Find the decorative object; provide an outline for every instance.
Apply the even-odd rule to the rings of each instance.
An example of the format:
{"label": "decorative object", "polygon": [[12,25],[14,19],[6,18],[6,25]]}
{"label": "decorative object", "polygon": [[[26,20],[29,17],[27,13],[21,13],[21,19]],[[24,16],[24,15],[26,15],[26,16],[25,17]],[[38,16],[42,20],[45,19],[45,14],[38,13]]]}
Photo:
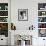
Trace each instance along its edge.
{"label": "decorative object", "polygon": [[[15,39],[17,39],[15,41],[16,44],[15,44],[16,46],[29,46],[32,45],[32,36],[31,35],[19,35],[19,34],[17,34],[15,35]],[[17,41],[16,41],[17,40]]]}
{"label": "decorative object", "polygon": [[45,12],[42,12],[42,15],[45,15]]}
{"label": "decorative object", "polygon": [[5,37],[8,37],[8,23],[0,23],[0,35],[5,35]]}
{"label": "decorative object", "polygon": [[46,17],[38,17],[38,22],[46,22]]}
{"label": "decorative object", "polygon": [[21,39],[24,40],[28,39],[30,37],[26,35],[20,35]]}
{"label": "decorative object", "polygon": [[0,9],[1,11],[1,7],[0,5]]}
{"label": "decorative object", "polygon": [[18,20],[21,21],[28,21],[28,9],[18,9]]}
{"label": "decorative object", "polygon": [[46,37],[46,29],[40,29],[39,32],[39,37]]}
{"label": "decorative object", "polygon": [[16,26],[12,23],[11,24],[11,30],[16,30]]}
{"label": "decorative object", "polygon": [[38,28],[46,28],[46,23],[40,24],[42,23],[38,23]]}
{"label": "decorative object", "polygon": [[8,17],[0,17],[0,22],[8,22],[8,19],[7,21]]}
{"label": "decorative object", "polygon": [[35,27],[32,25],[30,27],[29,25],[29,30],[34,30]]}
{"label": "decorative object", "polygon": [[46,8],[46,3],[38,3],[38,10],[45,10]]}
{"label": "decorative object", "polygon": [[0,3],[0,10],[8,10],[8,3]]}
{"label": "decorative object", "polygon": [[5,6],[5,10],[8,10],[8,6]]}
{"label": "decorative object", "polygon": [[8,16],[8,11],[0,11],[0,16]]}

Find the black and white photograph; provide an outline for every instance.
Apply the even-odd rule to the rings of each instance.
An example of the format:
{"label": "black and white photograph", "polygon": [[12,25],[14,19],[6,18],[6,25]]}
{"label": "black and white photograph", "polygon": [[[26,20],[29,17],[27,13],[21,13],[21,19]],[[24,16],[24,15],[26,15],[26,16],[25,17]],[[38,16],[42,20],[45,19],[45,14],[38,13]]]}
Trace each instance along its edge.
{"label": "black and white photograph", "polygon": [[18,9],[18,20],[21,21],[28,21],[28,9]]}

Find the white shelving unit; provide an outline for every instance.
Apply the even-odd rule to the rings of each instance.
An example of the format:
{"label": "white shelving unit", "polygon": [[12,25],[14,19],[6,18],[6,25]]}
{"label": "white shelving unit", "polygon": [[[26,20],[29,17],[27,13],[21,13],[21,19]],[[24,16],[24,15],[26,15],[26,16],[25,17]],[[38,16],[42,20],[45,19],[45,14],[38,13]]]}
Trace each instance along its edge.
{"label": "white shelving unit", "polygon": [[[40,35],[39,36],[41,37],[46,37],[46,35],[44,34],[42,34],[39,32],[44,31],[45,31],[46,34],[46,3],[39,3],[38,6],[38,31]],[[43,35],[44,36],[42,36],[42,35]]]}
{"label": "white shelving unit", "polygon": [[[0,35],[1,37],[0,37],[0,44],[1,46],[6,45],[7,46],[8,45],[8,31],[9,29],[8,29],[9,27],[8,27],[9,25],[10,16],[9,15],[10,15],[9,13],[10,13],[10,10],[9,10],[10,9],[9,6],[10,4],[8,3],[9,0],[0,0]],[[8,28],[5,30],[5,28],[3,29],[3,27],[5,27],[6,26]],[[5,18],[3,19],[3,18]],[[3,25],[1,26],[1,25]],[[6,7],[5,7],[6,6]],[[2,13],[1,12],[2,12]],[[6,13],[7,12],[7,13]],[[5,20],[5,21],[4,20]],[[7,25],[7,26],[6,25]]]}
{"label": "white shelving unit", "polygon": [[[8,22],[9,24],[8,19],[9,19],[8,16],[8,3],[0,3],[0,28],[1,32],[0,30],[0,35],[5,35],[5,37],[8,37]],[[5,32],[5,33],[4,34],[4,32]]]}

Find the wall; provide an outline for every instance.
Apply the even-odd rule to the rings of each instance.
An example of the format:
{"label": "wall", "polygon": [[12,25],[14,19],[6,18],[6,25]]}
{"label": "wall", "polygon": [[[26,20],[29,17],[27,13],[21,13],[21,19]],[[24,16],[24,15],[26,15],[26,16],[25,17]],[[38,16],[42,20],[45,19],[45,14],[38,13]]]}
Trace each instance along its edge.
{"label": "wall", "polygon": [[[12,17],[11,16],[12,22],[14,22],[16,26],[17,31],[18,30],[28,30],[26,29],[30,27],[29,26],[33,25],[31,24],[35,25],[36,28],[37,26],[36,27],[37,23],[36,25],[37,21],[37,2],[36,1],[26,0],[18,0],[20,1],[16,0],[11,2],[12,3],[11,6],[11,11],[12,9],[11,13]],[[28,9],[28,21],[18,21],[18,9]],[[13,3],[14,2],[16,3]],[[33,3],[32,4],[32,2],[33,2]],[[32,5],[33,4],[35,5]]]}
{"label": "wall", "polygon": [[[36,30],[38,26],[38,24],[37,26],[38,20],[37,16],[38,14],[38,3],[42,2],[40,3],[44,2],[45,4],[46,0],[18,0],[20,1],[16,0],[11,0],[11,22],[15,24],[16,25],[16,29],[19,30],[25,30],[30,27],[28,26],[31,26],[33,24],[35,27]],[[28,9],[28,21],[18,21],[18,9]]]}
{"label": "wall", "polygon": [[[37,27],[38,27],[38,18],[37,17],[38,17],[38,3],[45,3],[46,2],[46,0],[11,0],[11,21],[13,23],[16,25],[16,29],[18,29],[16,31],[18,30],[19,33],[19,30],[23,30],[23,31],[27,30],[27,28],[33,24],[35,26],[35,31],[37,34],[32,33],[34,34],[34,38],[32,39],[32,42],[33,42],[33,46],[40,46],[39,44],[43,44],[42,46],[43,46],[44,44],[43,44],[43,38],[38,38],[38,37],[35,37],[36,35],[38,36],[38,30],[37,30]],[[18,9],[28,9],[28,21],[18,21]],[[40,43],[38,44],[38,43]]]}
{"label": "wall", "polygon": [[9,1],[7,0],[0,0],[0,3],[7,3]]}

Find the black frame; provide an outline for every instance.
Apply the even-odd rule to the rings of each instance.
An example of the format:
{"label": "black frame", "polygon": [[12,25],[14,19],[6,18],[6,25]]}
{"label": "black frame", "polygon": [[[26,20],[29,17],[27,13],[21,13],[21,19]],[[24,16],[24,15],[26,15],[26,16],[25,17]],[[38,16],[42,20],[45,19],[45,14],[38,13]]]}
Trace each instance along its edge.
{"label": "black frame", "polygon": [[[28,21],[28,9],[18,9],[18,20],[21,21]],[[23,12],[24,13],[25,11],[26,19],[20,19],[20,11],[22,13]],[[21,14],[21,16],[22,16],[22,15]]]}

